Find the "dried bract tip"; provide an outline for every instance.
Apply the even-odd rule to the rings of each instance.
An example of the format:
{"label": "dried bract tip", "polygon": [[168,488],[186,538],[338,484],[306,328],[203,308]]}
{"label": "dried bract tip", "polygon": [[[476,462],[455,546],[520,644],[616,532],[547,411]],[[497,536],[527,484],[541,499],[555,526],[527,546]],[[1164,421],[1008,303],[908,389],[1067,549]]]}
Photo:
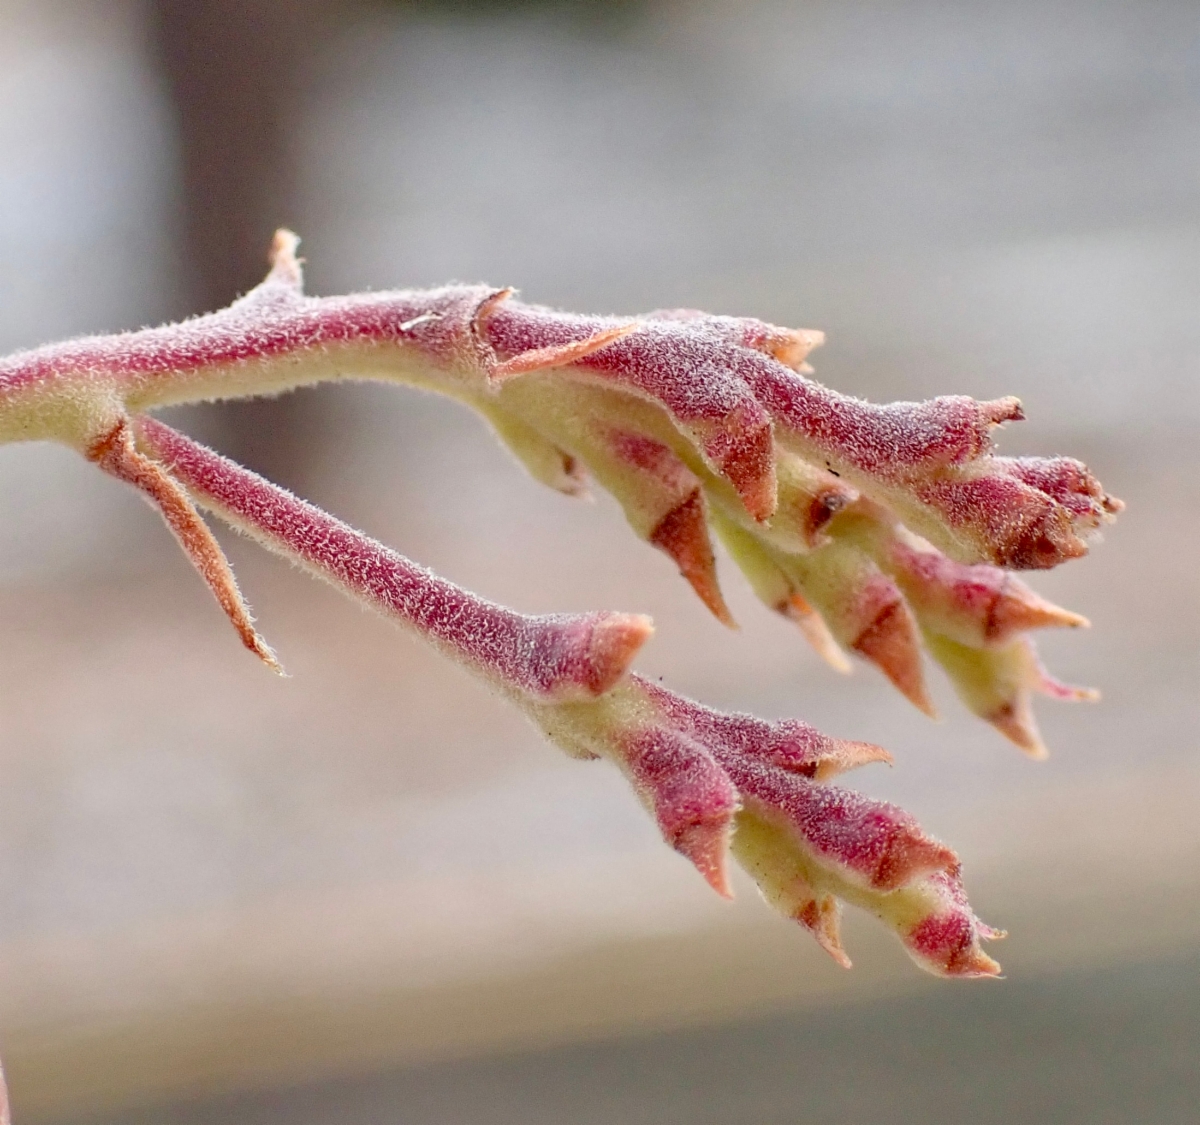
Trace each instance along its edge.
{"label": "dried bract tip", "polygon": [[810,352],[825,343],[825,333],[818,330],[804,329],[788,329],[771,327],[772,331],[764,335],[758,350],[765,351],[786,366],[798,371],[808,366],[805,361]]}
{"label": "dried bract tip", "polygon": [[1055,699],[1068,702],[1099,702],[1103,694],[1097,689],[1067,684],[1057,680],[1048,673],[1039,661],[1038,664],[1041,675],[1035,689],[1040,693]]}
{"label": "dried bract tip", "polygon": [[731,900],[734,896],[730,880],[728,860],[731,835],[731,819],[723,822],[694,824],[682,830],[673,842],[674,849],[690,861],[709,884],[721,897]]}
{"label": "dried bract tip", "polygon": [[729,628],[737,626],[726,604],[718,582],[714,552],[708,535],[706,513],[702,494],[697,489],[665,515],[649,534],[648,541],[672,557],[680,572],[713,615]]}
{"label": "dried bract tip", "polygon": [[821,948],[841,967],[847,969],[853,966],[841,942],[840,930],[841,908],[839,902],[833,895],[825,895],[819,899],[814,898],[807,902],[794,917],[797,921],[808,929]]}
{"label": "dried bract tip", "polygon": [[1090,621],[1085,617],[1056,605],[1032,591],[1015,577],[1010,576],[992,610],[989,625],[989,640],[1000,641],[1029,630],[1048,627],[1090,628]]}
{"label": "dried bract tip", "polygon": [[254,627],[251,613],[239,590],[231,568],[221,548],[183,489],[162,466],[135,449],[132,429],[128,421],[123,418],[115,428],[89,448],[87,457],[104,471],[138,489],[146,500],[158,510],[187,556],[210,589],[246,647],[274,672],[284,674],[274,653]]}
{"label": "dried bract tip", "polygon": [[990,425],[999,425],[1013,421],[1020,421],[1026,418],[1021,401],[1016,396],[1006,396],[996,400],[980,403],[980,413]]}
{"label": "dried bract tip", "polygon": [[1034,716],[1028,693],[1020,693],[1002,704],[994,712],[981,716],[1032,760],[1043,761],[1049,757],[1049,752],[1043,740]]}
{"label": "dried bract tip", "polygon": [[825,782],[844,772],[869,764],[881,763],[891,765],[895,759],[886,749],[870,743],[839,740],[830,740],[836,743],[819,763],[813,775],[814,781]]}
{"label": "dried bract tip", "polygon": [[298,259],[297,252],[301,240],[296,234],[289,230],[281,228],[275,233],[269,255],[270,269],[267,280],[284,284],[299,291],[303,290],[302,259]]}
{"label": "dried bract tip", "polygon": [[582,360],[635,331],[639,325],[637,321],[598,332],[585,339],[570,343],[528,350],[493,366],[489,374],[492,381],[497,382],[518,375],[559,367],[564,367]]}
{"label": "dried bract tip", "polygon": [[830,667],[843,674],[849,674],[853,669],[851,662],[837,643],[825,622],[811,605],[798,593],[793,593],[778,606],[778,611],[796,624],[810,645]]}

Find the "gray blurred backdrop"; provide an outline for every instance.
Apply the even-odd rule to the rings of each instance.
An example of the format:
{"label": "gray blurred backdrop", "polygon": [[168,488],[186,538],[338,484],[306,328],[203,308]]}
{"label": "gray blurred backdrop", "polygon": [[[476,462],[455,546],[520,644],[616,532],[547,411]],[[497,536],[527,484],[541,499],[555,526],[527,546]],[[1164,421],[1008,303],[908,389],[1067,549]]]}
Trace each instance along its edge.
{"label": "gray blurred backdrop", "polygon": [[861,774],[858,787],[904,804],[959,849],[976,909],[1008,930],[1004,982],[947,984],[924,978],[874,925],[848,919],[849,974],[740,886],[736,905],[719,902],[667,848],[612,770],[565,761],[466,677],[324,588],[233,540],[228,546],[264,629],[293,675],[277,682],[241,650],[155,516],[130,493],[54,447],[0,448],[0,1037],[19,1123],[563,1123],[1194,1122],[1200,1092],[1200,703],[1200,531],[1200,8],[1186,0],[971,3],[765,0],[379,0],[0,0],[0,347],[149,324],[218,306],[256,282],[275,225],[302,233],[311,293],[477,280],[518,286],[529,300],[602,313],[685,305],[827,330],[817,376],[868,398],[1019,394],[1030,420],[1003,433],[1004,450],[1082,455],[1131,507],[1093,554],[1033,583],[1094,621],[1091,633],[1044,638],[1053,671],[1106,692],[1099,706],[1039,705],[1052,760],[1030,764],[935,686],[945,719],[931,725],[866,669],[842,680],[723,570],[740,633],[711,622],[665,559],[632,538],[612,503],[575,503],[529,482],[474,419],[449,403],[371,385],[307,391],[279,401],[177,411],[174,420],[457,581],[528,612],[616,607],[653,613],[659,632],[638,666],[713,704],[808,719],[833,733],[886,743],[898,764]]}

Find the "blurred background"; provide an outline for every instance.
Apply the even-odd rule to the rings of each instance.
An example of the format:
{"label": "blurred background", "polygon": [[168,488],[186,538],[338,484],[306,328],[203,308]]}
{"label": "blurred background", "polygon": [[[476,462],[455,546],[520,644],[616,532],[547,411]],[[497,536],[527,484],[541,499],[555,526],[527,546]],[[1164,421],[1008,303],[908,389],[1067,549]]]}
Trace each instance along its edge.
{"label": "blurred background", "polygon": [[1105,690],[1099,706],[1039,705],[1052,759],[1030,764],[934,683],[945,719],[932,725],[867,670],[839,679],[723,568],[740,633],[711,621],[664,558],[633,539],[612,503],[578,504],[529,482],[472,415],[414,392],[360,385],[305,391],[279,401],[179,410],[173,420],[457,581],[526,612],[612,608],[652,612],[659,630],[638,667],[714,705],[806,718],[834,734],[886,743],[898,763],[858,775],[857,787],[902,803],[961,852],[974,905],[1007,930],[1004,982],[946,984],[924,977],[874,924],[848,918],[849,974],[766,909],[743,879],[736,904],[720,903],[658,837],[614,770],[566,761],[467,677],[323,587],[239,542],[226,540],[248,596],[293,677],[277,681],[244,653],[151,510],[68,452],[40,446],[0,448],[0,1037],[19,1123],[398,1123],[1187,1122],[1200,1096],[1200,583],[1200,442],[1200,14],[1189,0],[951,3],[946,0],[490,0],[0,0],[0,345],[7,351],[74,334],[136,327],[217,307],[256,282],[275,225],[302,232],[310,293],[478,280],[519,286],[527,299],[597,313],[687,305],[828,331],[817,376],[868,398],[1020,394],[1030,420],[1003,433],[1004,451],[1082,455],[1131,507],[1093,554],[1032,583],[1095,622],[1091,633],[1044,637],[1041,648],[1055,673]]}

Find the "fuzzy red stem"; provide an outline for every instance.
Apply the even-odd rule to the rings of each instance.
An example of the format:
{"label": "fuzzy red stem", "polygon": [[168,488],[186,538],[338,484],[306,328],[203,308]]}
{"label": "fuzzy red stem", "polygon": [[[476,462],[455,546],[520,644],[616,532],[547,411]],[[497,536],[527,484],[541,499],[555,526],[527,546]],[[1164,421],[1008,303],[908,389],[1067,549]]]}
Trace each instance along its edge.
{"label": "fuzzy red stem", "polygon": [[526,616],[480,598],[425,569],[324,512],[153,419],[137,419],[138,438],[198,500],[279,553],[306,563],[315,573],[415,629],[504,688],[540,699],[586,698],[604,693],[623,675],[635,652],[653,631],[648,617],[616,613]]}

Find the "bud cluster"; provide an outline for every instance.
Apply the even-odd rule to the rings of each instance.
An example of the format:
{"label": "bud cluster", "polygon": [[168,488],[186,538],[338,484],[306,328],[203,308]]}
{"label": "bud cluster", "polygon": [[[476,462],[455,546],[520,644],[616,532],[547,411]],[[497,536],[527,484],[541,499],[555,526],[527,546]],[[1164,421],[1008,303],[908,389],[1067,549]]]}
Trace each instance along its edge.
{"label": "bud cluster", "polygon": [[[774,723],[705,708],[627,670],[653,628],[645,616],[619,613],[527,617],[479,599],[148,416],[156,406],[276,393],[325,380],[368,379],[406,383],[452,396],[479,411],[534,477],[568,494],[584,492],[589,475],[617,499],[636,534],[668,555],[714,615],[733,624],[716,576],[713,536],[720,540],[766,606],[791,618],[831,665],[847,668],[847,651],[875,664],[917,707],[930,712],[921,652],[942,665],[967,706],[1032,755],[1045,753],[1029,707],[1031,692],[1078,700],[1094,693],[1057,683],[1041,667],[1028,634],[1034,628],[1087,623],[1035,594],[1011,571],[1047,568],[1086,553],[1086,538],[1122,508],[1076,460],[997,457],[989,432],[1023,416],[1015,398],[982,403],[962,396],[879,406],[838,394],[809,379],[808,355],[823,336],[755,321],[674,309],[631,319],[579,316],[523,304],[507,289],[463,285],[313,299],[304,295],[295,235],[280,231],[266,281],[224,310],[168,326],[51,345],[0,359],[0,443],[49,440],[67,444],[154,504],[250,650],[278,672],[277,659],[258,633],[220,547],[197,510],[197,503],[432,642],[522,709],[550,740],[578,758],[609,758],[626,775],[668,842],[725,895],[729,853],[745,867],[771,904],[806,927],[833,957],[848,965],[838,934],[840,903],[858,904],[894,930],[919,965],[951,977],[993,975],[999,971],[980,943],[1000,935],[978,921],[965,900],[956,856],[897,808],[828,784],[842,769],[889,758],[879,747],[826,737],[798,720]],[[8,1113],[0,1076],[0,1125]]]}
{"label": "bud cluster", "polygon": [[936,973],[955,976],[994,975],[1000,967],[980,949],[980,941],[999,935],[976,920],[961,889],[958,860],[952,850],[923,833],[912,817],[893,806],[826,783],[845,769],[891,758],[878,746],[830,738],[799,720],[775,722],[712,710],[628,671],[632,658],[653,632],[648,618],[625,613],[528,617],[488,602],[431,573],[316,508],[154,419],[144,418],[137,423],[141,446],[203,505],[234,526],[420,635],[478,675],[527,714],[552,742],[579,759],[607,758],[620,768],[655,819],[667,843],[687,858],[720,894],[730,895],[727,862],[729,850],[754,878],[770,903],[808,928],[839,963],[850,965],[837,936],[840,901],[862,906],[896,931],[915,961]]}

